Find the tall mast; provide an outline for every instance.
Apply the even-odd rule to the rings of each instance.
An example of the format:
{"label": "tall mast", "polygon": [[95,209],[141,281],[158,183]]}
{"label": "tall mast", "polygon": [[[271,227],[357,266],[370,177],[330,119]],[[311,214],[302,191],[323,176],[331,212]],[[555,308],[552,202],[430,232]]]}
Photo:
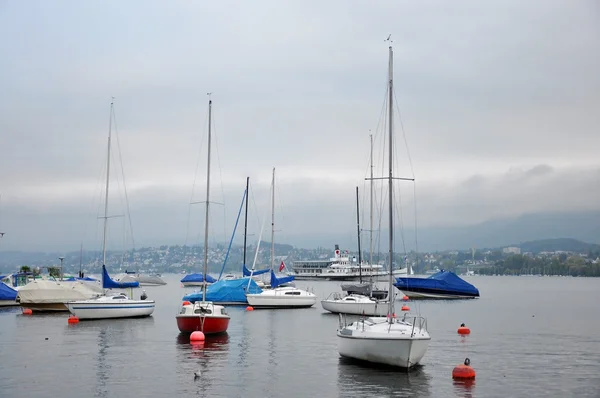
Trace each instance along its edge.
{"label": "tall mast", "polygon": [[245,208],[245,214],[244,233],[243,254],[243,267],[247,266],[246,265],[246,254],[247,246],[246,248],[247,236],[247,232],[248,210],[248,206],[249,184],[249,177],[247,177],[246,189]]}
{"label": "tall mast", "polygon": [[82,271],[82,259],[83,249],[83,245],[81,242],[80,251],[80,259],[79,276],[81,278],[83,278]]}
{"label": "tall mast", "polygon": [[109,124],[108,144],[107,155],[107,171],[106,178],[105,199],[104,216],[103,239],[103,265],[106,266],[106,245],[107,231],[108,209],[109,186],[110,166],[110,154],[111,146],[112,124],[112,119],[114,102],[114,98],[112,98],[110,107]]}
{"label": "tall mast", "polygon": [[373,137],[370,133],[370,243],[369,241],[370,247],[370,253],[369,262],[372,267],[373,263]]}
{"label": "tall mast", "polygon": [[360,228],[359,202],[359,200],[358,185],[356,188],[356,193],[357,215],[357,225],[358,247],[358,252],[359,274],[359,283],[362,283],[362,267],[361,246],[361,241],[360,237],[361,233]]}
{"label": "tall mast", "polygon": [[392,275],[393,253],[393,176],[392,172],[393,168],[393,89],[393,52],[391,44],[389,47],[389,103],[388,101],[389,109],[389,176],[388,180],[389,202],[389,284],[388,291],[389,307],[388,307],[389,323],[393,322],[391,315],[393,312],[393,292]]}
{"label": "tall mast", "polygon": [[275,254],[274,235],[275,231],[274,226],[274,215],[275,187],[275,168],[273,168],[272,183],[272,220],[271,224],[272,228],[271,233],[271,262],[270,266],[271,270],[272,271],[274,267],[274,254]]}
{"label": "tall mast", "polygon": [[209,95],[209,105],[208,128],[208,145],[207,168],[207,179],[206,200],[205,223],[204,246],[204,271],[203,295],[202,301],[205,302],[206,294],[206,282],[208,263],[208,240],[209,218],[210,183],[211,147],[211,129],[212,107],[212,101],[210,98],[210,92]]}

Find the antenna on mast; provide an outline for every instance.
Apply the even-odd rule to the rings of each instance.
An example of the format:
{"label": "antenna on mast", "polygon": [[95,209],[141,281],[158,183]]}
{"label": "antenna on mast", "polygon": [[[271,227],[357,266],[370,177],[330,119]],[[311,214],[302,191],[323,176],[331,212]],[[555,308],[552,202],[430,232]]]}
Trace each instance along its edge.
{"label": "antenna on mast", "polygon": [[384,42],[386,41],[392,43],[393,43],[393,40],[391,38],[391,34],[389,34],[387,38],[387,39],[384,40]]}

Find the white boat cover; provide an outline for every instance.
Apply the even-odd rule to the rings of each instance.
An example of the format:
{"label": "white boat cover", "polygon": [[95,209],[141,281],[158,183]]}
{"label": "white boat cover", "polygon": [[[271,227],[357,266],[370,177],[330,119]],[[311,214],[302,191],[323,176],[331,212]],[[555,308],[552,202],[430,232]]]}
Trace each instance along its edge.
{"label": "white boat cover", "polygon": [[100,294],[103,294],[103,290],[97,282],[79,281],[62,281],[40,280],[35,280],[22,287],[18,292],[18,297],[21,303],[65,303],[69,301],[90,299]]}

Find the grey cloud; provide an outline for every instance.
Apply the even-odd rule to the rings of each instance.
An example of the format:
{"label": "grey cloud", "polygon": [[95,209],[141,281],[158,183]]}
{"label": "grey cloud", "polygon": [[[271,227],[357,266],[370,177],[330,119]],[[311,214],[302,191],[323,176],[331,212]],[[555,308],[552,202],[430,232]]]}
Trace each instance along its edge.
{"label": "grey cloud", "polygon": [[[550,1],[529,2],[402,2],[315,2],[203,3],[150,1],[100,6],[83,2],[35,3],[2,3],[0,34],[10,39],[1,44],[5,61],[0,68],[0,158],[1,228],[11,230],[17,240],[4,239],[2,246],[77,244],[71,234],[90,213],[86,205],[98,196],[104,162],[110,96],[115,96],[119,136],[134,218],[134,231],[141,231],[140,241],[184,240],[187,208],[199,154],[205,156],[207,92],[213,91],[216,143],[213,179],[223,179],[226,219],[215,213],[215,225],[233,225],[232,217],[247,174],[262,187],[262,208],[269,208],[266,200],[270,168],[277,165],[283,204],[281,239],[302,239],[318,234],[310,229],[352,236],[353,185],[365,186],[362,180],[368,163],[368,130],[372,130],[377,139],[376,153],[381,152],[381,128],[377,129],[386,84],[387,46],[382,40],[391,32],[394,40],[396,94],[417,179],[419,215],[424,226],[468,224],[528,212],[591,209],[598,166],[600,90],[600,37],[593,3]],[[406,154],[398,150],[399,174],[411,174]],[[569,190],[586,190],[587,195],[567,196]],[[396,120],[398,148],[402,146],[400,124]],[[202,157],[197,171],[202,180],[205,165]],[[512,167],[526,172],[502,174]],[[407,207],[412,188],[401,186],[407,193]],[[16,233],[26,225],[27,233]]]}

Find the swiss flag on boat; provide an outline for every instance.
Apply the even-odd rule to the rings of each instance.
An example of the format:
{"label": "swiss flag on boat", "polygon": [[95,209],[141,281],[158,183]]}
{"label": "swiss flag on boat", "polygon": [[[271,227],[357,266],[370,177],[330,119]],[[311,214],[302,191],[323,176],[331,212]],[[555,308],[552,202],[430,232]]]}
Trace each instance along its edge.
{"label": "swiss flag on boat", "polygon": [[279,272],[283,272],[282,271],[285,267],[284,261],[282,261],[279,267]]}

